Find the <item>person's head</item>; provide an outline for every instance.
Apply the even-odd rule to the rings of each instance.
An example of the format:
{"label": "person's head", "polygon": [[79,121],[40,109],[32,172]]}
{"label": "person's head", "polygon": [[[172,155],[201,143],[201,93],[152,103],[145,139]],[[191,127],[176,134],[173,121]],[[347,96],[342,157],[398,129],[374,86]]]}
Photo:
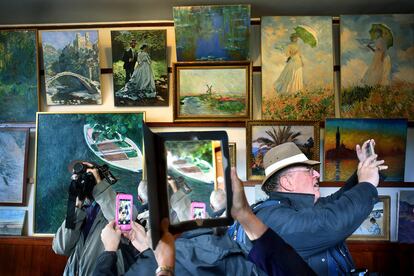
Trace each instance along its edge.
{"label": "person's head", "polygon": [[292,33],[290,36],[290,40],[293,42],[296,42],[298,39],[298,35],[296,33]]}
{"label": "person's head", "polygon": [[320,164],[320,162],[308,159],[301,151],[295,143],[291,142],[287,142],[271,149],[265,154],[263,162],[265,170],[265,178],[262,185],[262,190],[268,194],[273,191],[312,194],[315,196],[315,202],[320,196],[319,186],[318,184],[320,174],[312,167],[315,165]]}
{"label": "person's head", "polygon": [[146,204],[148,201],[148,188],[147,181],[143,179],[139,184],[138,187],[138,199],[142,204]]}
{"label": "person's head", "polygon": [[146,44],[142,44],[140,48],[140,50],[145,51],[149,50],[148,49],[148,45]]}
{"label": "person's head", "polygon": [[376,28],[375,31],[376,38],[382,37],[383,35],[383,33],[382,29],[378,28]]}
{"label": "person's head", "polygon": [[131,39],[130,44],[131,47],[134,48],[136,47],[136,39]]}
{"label": "person's head", "polygon": [[213,190],[210,196],[210,204],[213,210],[214,211],[218,211],[226,208],[227,203],[226,198],[226,193],[221,189],[216,189],[218,190]]}

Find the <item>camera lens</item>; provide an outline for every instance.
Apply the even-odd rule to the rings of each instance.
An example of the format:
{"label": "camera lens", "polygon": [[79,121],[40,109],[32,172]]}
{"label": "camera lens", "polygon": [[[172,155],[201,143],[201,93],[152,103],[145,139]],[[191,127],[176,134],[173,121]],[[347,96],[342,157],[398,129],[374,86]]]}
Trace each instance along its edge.
{"label": "camera lens", "polygon": [[73,167],[73,173],[78,174],[82,173],[84,170],[84,166],[83,164],[78,162],[79,163],[75,163]]}

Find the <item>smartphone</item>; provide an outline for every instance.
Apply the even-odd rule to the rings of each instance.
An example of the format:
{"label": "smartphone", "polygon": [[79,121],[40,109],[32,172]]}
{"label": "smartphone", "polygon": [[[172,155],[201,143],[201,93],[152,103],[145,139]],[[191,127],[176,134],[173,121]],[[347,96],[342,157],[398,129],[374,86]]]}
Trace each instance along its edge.
{"label": "smartphone", "polygon": [[130,194],[117,194],[116,199],[116,223],[120,228],[122,232],[130,231],[133,219],[132,220],[133,210],[133,196]]}
{"label": "smartphone", "polygon": [[375,154],[373,142],[372,144],[372,141],[370,141],[367,146],[366,149],[366,153],[367,157],[369,157],[374,154]]}
{"label": "smartphone", "polygon": [[192,202],[191,205],[191,215],[190,219],[192,220],[199,219],[205,219],[206,217],[206,204],[203,202]]}

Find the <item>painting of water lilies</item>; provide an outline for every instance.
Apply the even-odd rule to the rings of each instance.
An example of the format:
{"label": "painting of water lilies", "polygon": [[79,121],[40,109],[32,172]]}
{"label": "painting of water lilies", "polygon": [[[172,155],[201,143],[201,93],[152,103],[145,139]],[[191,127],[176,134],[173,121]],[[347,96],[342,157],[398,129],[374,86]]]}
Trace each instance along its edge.
{"label": "painting of water lilies", "polygon": [[94,30],[72,30],[70,31],[42,31],[41,35],[45,76],[46,103],[49,105],[70,105],[93,104],[102,104],[100,82],[99,49],[98,44],[98,31]]}
{"label": "painting of water lilies", "polygon": [[162,30],[117,30],[111,31],[112,55],[113,80],[115,100],[115,106],[168,106],[169,102],[168,77],[168,72],[166,54],[166,29]]}
{"label": "painting of water lilies", "polygon": [[250,5],[214,5],[212,6],[182,6],[173,8],[174,26],[176,39],[177,61],[234,61],[249,60],[250,14]]}
{"label": "painting of water lilies", "polygon": [[0,154],[1,158],[0,167],[0,205],[24,205],[26,201],[26,180],[29,139],[29,129],[25,128],[0,128]]}
{"label": "painting of water lilies", "polygon": [[22,122],[34,122],[36,118],[36,113],[38,110],[38,95],[37,52],[37,32],[34,30],[0,30],[0,37],[0,122],[7,122],[11,123]]}
{"label": "painting of water lilies", "polygon": [[190,120],[194,119],[201,120],[241,120],[250,118],[251,86],[251,62],[220,62],[216,63],[206,62],[185,62],[183,63],[175,63],[173,68],[174,76],[174,93],[175,99],[174,120]]}
{"label": "painting of water lilies", "polygon": [[340,43],[341,55],[341,117],[390,118],[402,117],[414,120],[414,14],[388,14],[386,15],[345,15],[340,17],[341,23]]}
{"label": "painting of water lilies", "polygon": [[332,18],[327,16],[267,16],[261,18],[261,45],[262,67],[262,119],[283,120],[302,120],[307,119],[320,120],[334,115],[333,64],[332,25]]}
{"label": "painting of water lilies", "polygon": [[268,151],[278,145],[288,142],[294,142],[309,159],[315,160],[319,160],[319,121],[277,121],[263,120],[261,121],[247,121],[246,126],[247,137],[246,140],[246,150],[247,154],[246,159],[247,176],[249,180],[260,180],[264,179],[265,173],[263,162],[263,158]]}
{"label": "painting of water lilies", "polygon": [[137,196],[137,186],[142,179],[143,159],[143,153],[142,129],[145,113],[128,113],[38,113],[37,126],[36,178],[35,187],[36,194],[34,206],[34,233],[54,233],[65,218],[69,186],[71,182],[72,168],[75,163],[79,161],[93,162],[99,165],[106,165],[118,181],[112,186],[115,191],[130,194]]}

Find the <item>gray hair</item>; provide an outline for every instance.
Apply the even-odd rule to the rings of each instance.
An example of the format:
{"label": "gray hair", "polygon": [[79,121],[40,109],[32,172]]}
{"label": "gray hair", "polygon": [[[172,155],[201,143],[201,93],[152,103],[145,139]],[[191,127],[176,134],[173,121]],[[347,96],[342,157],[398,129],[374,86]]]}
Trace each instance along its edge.
{"label": "gray hair", "polygon": [[280,180],[282,176],[286,175],[289,171],[291,168],[302,166],[302,164],[296,164],[289,166],[282,169],[275,173],[267,179],[265,183],[263,183],[261,188],[265,193],[269,195],[271,193],[269,192],[277,191],[278,188],[280,184]]}
{"label": "gray hair", "polygon": [[227,203],[226,194],[223,189],[216,189],[218,190],[213,190],[210,196],[210,203],[215,211],[221,210],[225,208],[226,208]]}
{"label": "gray hair", "polygon": [[143,179],[139,184],[138,189],[138,196],[142,199],[143,203],[147,203],[148,201],[148,188],[147,181]]}

